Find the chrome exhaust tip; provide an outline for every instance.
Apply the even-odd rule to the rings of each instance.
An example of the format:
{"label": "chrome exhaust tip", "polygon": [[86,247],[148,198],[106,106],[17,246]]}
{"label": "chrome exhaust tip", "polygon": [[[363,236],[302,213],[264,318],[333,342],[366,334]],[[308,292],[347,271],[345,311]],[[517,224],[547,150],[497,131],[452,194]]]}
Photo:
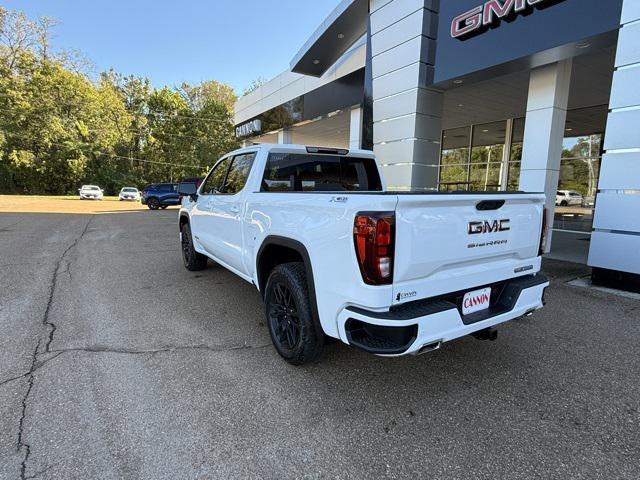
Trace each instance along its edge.
{"label": "chrome exhaust tip", "polygon": [[420,355],[433,352],[440,349],[442,344],[442,341],[439,341],[435,342],[423,345],[417,352],[418,353],[415,354]]}

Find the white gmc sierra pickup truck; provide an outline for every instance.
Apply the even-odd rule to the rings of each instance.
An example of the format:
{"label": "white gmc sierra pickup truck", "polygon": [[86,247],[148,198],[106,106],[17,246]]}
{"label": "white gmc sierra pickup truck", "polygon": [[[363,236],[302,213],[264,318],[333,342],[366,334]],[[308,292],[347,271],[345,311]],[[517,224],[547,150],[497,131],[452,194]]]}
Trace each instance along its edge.
{"label": "white gmc sierra pickup truck", "polygon": [[546,232],[544,195],[535,193],[422,193],[385,191],[373,152],[290,145],[260,145],[233,151],[219,160],[198,189],[192,182],[179,185],[179,192],[183,197],[179,220],[184,267],[193,271],[205,268],[209,258],[256,286],[263,296],[269,332],[277,352],[293,365],[313,361],[321,352],[327,336],[377,355],[394,356],[422,353],[438,349],[442,343],[470,334],[481,339],[495,339],[494,326],[541,309],[548,279],[539,273]]}

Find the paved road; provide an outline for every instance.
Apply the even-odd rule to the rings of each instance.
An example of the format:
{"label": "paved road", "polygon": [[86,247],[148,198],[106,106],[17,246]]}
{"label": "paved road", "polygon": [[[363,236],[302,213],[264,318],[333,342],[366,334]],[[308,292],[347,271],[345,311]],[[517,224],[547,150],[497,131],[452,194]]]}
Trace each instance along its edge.
{"label": "paved road", "polygon": [[258,293],[249,285],[217,266],[195,275],[180,267],[174,211],[91,215],[0,214],[0,478],[78,479],[287,478],[397,478],[411,476],[435,478],[569,478],[638,479],[640,472],[640,302],[566,285],[565,280],[584,273],[581,268],[547,262],[546,269],[554,278],[546,311],[502,329],[499,342],[485,343],[465,338],[427,356],[390,360],[373,357],[339,344],[330,345],[321,363],[299,369],[282,362],[270,346]]}

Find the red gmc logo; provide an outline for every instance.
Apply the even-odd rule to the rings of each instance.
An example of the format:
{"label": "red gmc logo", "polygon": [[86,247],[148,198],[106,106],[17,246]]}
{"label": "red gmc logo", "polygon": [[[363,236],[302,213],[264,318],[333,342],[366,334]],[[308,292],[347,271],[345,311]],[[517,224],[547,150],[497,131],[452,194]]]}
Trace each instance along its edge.
{"label": "red gmc logo", "polygon": [[531,7],[540,5],[548,2],[551,0],[490,0],[454,18],[451,25],[451,38],[461,38],[467,36],[484,28],[488,28],[495,23],[501,20],[511,16],[523,13]]}
{"label": "red gmc logo", "polygon": [[482,305],[486,304],[490,302],[490,295],[487,293],[483,293],[476,296],[469,297],[464,300],[464,309],[468,309],[478,305]]}

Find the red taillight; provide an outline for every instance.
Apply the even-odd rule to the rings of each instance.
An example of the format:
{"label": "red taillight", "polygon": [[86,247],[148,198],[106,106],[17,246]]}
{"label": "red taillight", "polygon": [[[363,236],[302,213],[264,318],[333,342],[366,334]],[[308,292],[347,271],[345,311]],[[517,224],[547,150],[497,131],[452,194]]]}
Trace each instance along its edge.
{"label": "red taillight", "polygon": [[361,212],[356,215],[354,223],[354,244],[359,265],[364,282],[371,285],[378,285],[391,284],[393,280],[393,265],[395,245],[395,212]]}
{"label": "red taillight", "polygon": [[544,255],[546,247],[547,235],[547,214],[548,212],[546,207],[543,207],[542,229],[541,232],[539,248],[539,256]]}

